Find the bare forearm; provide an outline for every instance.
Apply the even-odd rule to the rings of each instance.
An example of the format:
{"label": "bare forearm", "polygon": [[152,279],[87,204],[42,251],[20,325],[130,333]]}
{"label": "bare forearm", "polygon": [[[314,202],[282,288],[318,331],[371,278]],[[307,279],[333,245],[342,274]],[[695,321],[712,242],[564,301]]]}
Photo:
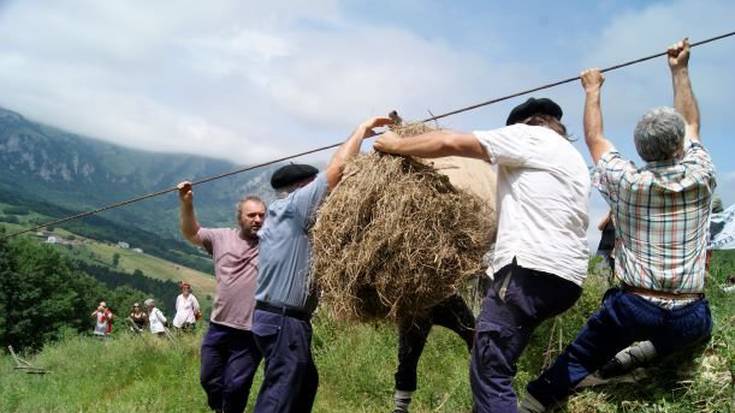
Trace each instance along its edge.
{"label": "bare forearm", "polygon": [[326,176],[329,188],[333,189],[342,178],[344,167],[348,160],[359,152],[363,139],[370,133],[368,128],[362,125],[357,128],[347,140],[340,146],[332,157],[326,171]]}
{"label": "bare forearm", "polygon": [[397,140],[394,148],[390,148],[387,152],[398,154],[415,156],[425,158],[433,158],[449,156],[462,156],[488,160],[487,153],[479,142],[472,134],[468,134],[449,131],[433,131],[414,137],[406,138]]}
{"label": "bare forearm", "polygon": [[447,133],[443,131],[433,131],[418,136],[401,139],[397,142],[393,152],[398,154],[416,156],[426,158],[432,158],[453,155],[447,143]]}
{"label": "bare forearm", "polygon": [[688,67],[672,69],[672,79],[674,91],[674,105],[676,110],[683,116],[687,126],[687,131],[690,138],[699,139],[700,115],[696,99],[693,92],[688,72]]}
{"label": "bare forearm", "polygon": [[583,123],[584,125],[585,141],[587,145],[594,163],[596,163],[600,158],[609,148],[610,144],[605,138],[603,132],[603,122],[601,110],[601,91],[598,89],[586,92]]}
{"label": "bare forearm", "polygon": [[353,133],[337,150],[330,161],[330,166],[335,165],[342,166],[353,156],[359,152],[363,138],[367,135],[368,131],[364,126],[359,126]]}
{"label": "bare forearm", "polygon": [[601,109],[601,90],[586,92],[583,124],[584,122],[584,127],[585,139],[588,146],[591,146],[597,143],[603,136],[603,125]]}
{"label": "bare forearm", "polygon": [[192,203],[181,202],[180,213],[180,223],[181,231],[185,238],[191,242],[196,244],[200,244],[196,236],[200,228],[200,226],[196,218],[193,205]]}

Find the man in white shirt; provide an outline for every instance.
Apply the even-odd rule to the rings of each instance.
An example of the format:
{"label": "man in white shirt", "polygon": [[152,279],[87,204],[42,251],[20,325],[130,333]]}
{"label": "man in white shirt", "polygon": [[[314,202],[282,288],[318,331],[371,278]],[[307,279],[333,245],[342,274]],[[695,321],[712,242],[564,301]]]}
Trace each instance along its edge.
{"label": "man in white shirt", "polygon": [[374,144],[375,149],[383,152],[429,158],[455,155],[482,159],[498,166],[498,232],[493,264],[496,271],[476,324],[476,339],[471,362],[471,383],[477,412],[517,412],[517,404],[511,382],[516,372],[516,363],[528,343],[532,332],[542,321],[562,313],[573,305],[581,294],[581,285],[587,273],[588,251],[586,232],[588,224],[588,197],[591,185],[588,170],[581,155],[566,138],[566,130],[561,121],[562,109],[550,99],[530,99],[511,111],[504,128],[468,133],[448,131],[434,131],[411,138],[400,138],[391,131],[383,135]]}

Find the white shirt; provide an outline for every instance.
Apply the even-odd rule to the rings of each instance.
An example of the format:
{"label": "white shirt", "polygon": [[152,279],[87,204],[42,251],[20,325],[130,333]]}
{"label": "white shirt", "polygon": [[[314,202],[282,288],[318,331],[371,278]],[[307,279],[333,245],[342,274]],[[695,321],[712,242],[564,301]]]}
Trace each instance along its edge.
{"label": "white shirt", "polygon": [[95,315],[96,317],[96,322],[94,331],[94,335],[107,335],[108,327],[108,320],[105,313],[101,311],[97,311]]}
{"label": "white shirt", "polygon": [[517,124],[494,130],[473,132],[488,153],[491,163],[498,165],[498,229],[493,266],[496,271],[511,263],[515,256],[518,266],[553,274],[581,286],[586,276],[589,256],[586,234],[588,223],[588,198],[591,186],[590,174],[581,154],[564,137],[545,127]]}
{"label": "white shirt", "polygon": [[174,327],[181,328],[184,323],[195,323],[196,321],[195,313],[199,310],[199,304],[195,296],[190,293],[188,297],[184,297],[181,293],[176,300],[176,314],[173,321]]}
{"label": "white shirt", "polygon": [[163,314],[159,309],[154,307],[149,314],[149,326],[151,333],[157,333],[164,332],[165,328],[164,324],[167,320]]}

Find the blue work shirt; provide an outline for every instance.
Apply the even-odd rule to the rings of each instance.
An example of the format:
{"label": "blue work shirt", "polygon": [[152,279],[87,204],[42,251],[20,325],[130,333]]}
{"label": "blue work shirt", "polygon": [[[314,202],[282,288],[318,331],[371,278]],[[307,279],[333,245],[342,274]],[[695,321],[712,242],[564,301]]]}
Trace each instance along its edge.
{"label": "blue work shirt", "polygon": [[255,300],[278,306],[283,306],[301,311],[312,312],[316,306],[316,298],[310,295],[310,264],[311,248],[308,231],[313,223],[316,211],[329,191],[325,173],[319,173],[313,181],[291,193],[285,198],[274,201],[268,208],[267,215],[263,226],[259,233],[259,265]]}

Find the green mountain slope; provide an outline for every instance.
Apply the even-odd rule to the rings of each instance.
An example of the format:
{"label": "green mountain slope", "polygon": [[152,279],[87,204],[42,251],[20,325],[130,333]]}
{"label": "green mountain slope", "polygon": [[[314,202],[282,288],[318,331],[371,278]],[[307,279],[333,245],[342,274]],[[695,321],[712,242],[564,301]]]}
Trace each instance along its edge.
{"label": "green mountain slope", "polygon": [[[34,122],[14,112],[0,108],[0,192],[5,193],[6,200],[18,197],[63,208],[67,211],[90,209],[138,195],[174,186],[179,180],[201,178],[234,169],[235,165],[226,161],[192,155],[155,153],[131,149],[76,135]],[[233,226],[235,202],[244,194],[255,193],[267,197],[272,196],[267,184],[272,168],[265,168],[227,178],[196,188],[199,218],[208,225]],[[102,217],[116,224],[155,233],[162,237],[178,239],[176,195],[174,193],[104,213]]]}

